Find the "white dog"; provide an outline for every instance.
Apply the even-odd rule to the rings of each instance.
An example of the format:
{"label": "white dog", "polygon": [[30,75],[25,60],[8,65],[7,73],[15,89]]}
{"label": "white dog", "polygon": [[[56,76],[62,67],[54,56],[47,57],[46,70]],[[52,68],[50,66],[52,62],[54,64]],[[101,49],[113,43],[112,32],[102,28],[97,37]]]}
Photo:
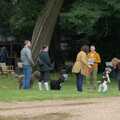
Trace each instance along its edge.
{"label": "white dog", "polygon": [[106,92],[108,89],[108,83],[112,82],[110,80],[110,79],[109,75],[111,71],[112,71],[110,67],[106,67],[104,72],[103,73],[102,80],[100,81],[99,82],[98,92]]}

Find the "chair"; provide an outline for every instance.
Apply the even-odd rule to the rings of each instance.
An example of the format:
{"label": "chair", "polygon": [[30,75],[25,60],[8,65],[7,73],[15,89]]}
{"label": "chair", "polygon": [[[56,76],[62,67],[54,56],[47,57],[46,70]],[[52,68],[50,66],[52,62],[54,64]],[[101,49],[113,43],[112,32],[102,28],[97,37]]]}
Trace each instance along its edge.
{"label": "chair", "polygon": [[13,73],[14,71],[14,67],[13,66],[9,66],[5,64],[7,63],[0,63],[0,74],[4,74]]}

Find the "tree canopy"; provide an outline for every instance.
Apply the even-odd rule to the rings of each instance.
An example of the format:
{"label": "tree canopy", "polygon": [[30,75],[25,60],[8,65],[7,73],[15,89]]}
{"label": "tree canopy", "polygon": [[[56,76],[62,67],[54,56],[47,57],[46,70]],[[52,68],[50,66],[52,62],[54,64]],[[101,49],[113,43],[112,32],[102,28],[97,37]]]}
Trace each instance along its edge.
{"label": "tree canopy", "polygon": [[41,10],[43,6],[47,0],[2,0],[0,6],[1,11],[0,12],[0,24],[2,27],[3,30],[6,26],[8,31],[9,29],[9,33],[11,33],[15,35],[20,37],[20,36],[24,35],[27,36],[31,36],[36,20],[38,16],[39,14],[40,16]]}
{"label": "tree canopy", "polygon": [[93,29],[93,27],[98,20],[102,17],[106,16],[110,17],[109,16],[119,17],[120,15],[120,1],[118,0],[98,0],[100,1],[96,0],[74,0],[76,1],[72,3],[71,7],[67,12],[63,12],[63,14],[61,14],[61,27],[66,30],[74,30],[82,32],[91,32]]}
{"label": "tree canopy", "polygon": [[[77,32],[83,32],[90,33],[95,31],[94,28],[96,27],[94,27],[99,20],[100,18],[109,17],[111,17],[110,16],[119,18],[120,16],[120,1],[118,0],[63,0],[65,1],[65,5],[63,7],[62,12],[60,15],[60,27],[64,30],[73,30]],[[1,11],[0,12],[0,26],[7,29],[10,32],[20,37],[20,36],[24,34],[27,36],[31,36],[37,17],[41,14],[41,11],[44,5],[47,0],[2,0],[0,6]]]}

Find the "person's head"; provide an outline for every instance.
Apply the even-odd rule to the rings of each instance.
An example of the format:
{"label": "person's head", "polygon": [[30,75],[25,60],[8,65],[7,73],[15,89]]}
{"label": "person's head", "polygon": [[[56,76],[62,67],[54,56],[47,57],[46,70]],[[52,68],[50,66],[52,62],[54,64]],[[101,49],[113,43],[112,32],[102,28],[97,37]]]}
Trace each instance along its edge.
{"label": "person's head", "polygon": [[25,40],[24,45],[25,43],[25,47],[29,47],[30,49],[31,45],[31,41],[29,40]]}
{"label": "person's head", "polygon": [[91,45],[90,48],[91,51],[95,51],[95,45]]}
{"label": "person's head", "polygon": [[48,52],[49,49],[48,46],[43,46],[42,49],[42,51],[47,52]]}
{"label": "person's head", "polygon": [[116,68],[117,65],[120,64],[120,59],[117,58],[113,58],[111,61],[114,69],[115,68]]}
{"label": "person's head", "polygon": [[81,48],[81,50],[85,52],[86,53],[90,52],[89,51],[89,46],[87,45],[83,45]]}

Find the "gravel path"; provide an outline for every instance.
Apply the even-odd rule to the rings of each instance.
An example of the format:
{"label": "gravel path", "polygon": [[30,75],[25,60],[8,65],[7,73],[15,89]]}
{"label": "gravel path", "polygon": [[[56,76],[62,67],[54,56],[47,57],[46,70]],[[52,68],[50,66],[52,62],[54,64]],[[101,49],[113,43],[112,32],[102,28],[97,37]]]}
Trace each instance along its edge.
{"label": "gravel path", "polygon": [[4,102],[0,102],[0,120],[120,120],[120,97],[107,97],[105,98],[94,98],[75,100],[60,100],[46,101],[38,102],[40,101],[28,102],[12,102],[8,103]]}

